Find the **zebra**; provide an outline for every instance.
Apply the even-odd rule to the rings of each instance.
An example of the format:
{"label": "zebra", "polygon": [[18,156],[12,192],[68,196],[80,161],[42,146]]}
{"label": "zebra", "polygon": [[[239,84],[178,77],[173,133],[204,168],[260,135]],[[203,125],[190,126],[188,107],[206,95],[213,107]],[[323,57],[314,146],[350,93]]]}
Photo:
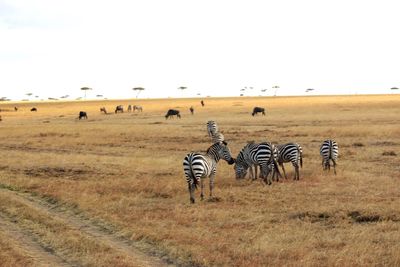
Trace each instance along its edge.
{"label": "zebra", "polygon": [[107,114],[106,108],[105,107],[101,107],[100,110],[100,112],[104,112],[102,113]]}
{"label": "zebra", "polygon": [[295,170],[295,173],[294,180],[299,180],[300,177],[299,172],[299,165],[301,168],[303,164],[302,155],[302,148],[299,144],[295,143],[287,143],[285,144],[277,145],[276,144],[275,149],[277,156],[276,161],[281,167],[283,171],[283,173],[286,179],[287,179],[286,173],[284,167],[284,163],[291,162]]}
{"label": "zebra", "polygon": [[127,112],[132,112],[132,105],[129,104],[127,110]]}
{"label": "zebra", "polygon": [[212,143],[215,143],[225,141],[224,135],[222,133],[218,132],[216,132],[216,133],[212,135],[211,140],[212,138]]}
{"label": "zebra", "polygon": [[268,179],[269,173],[273,170],[277,172],[280,175],[279,169],[276,168],[277,165],[275,161],[273,149],[274,149],[272,144],[268,142],[259,143],[259,144],[252,142],[246,145],[239,153],[234,167],[236,175],[236,179],[243,179],[246,175],[249,168],[252,176],[252,171],[251,166],[256,164],[255,171],[255,178],[253,175],[253,179],[257,179],[257,165],[259,165],[261,174],[260,175],[264,182],[268,184],[268,185],[272,184],[271,179]]}
{"label": "zebra", "polygon": [[334,162],[333,163],[334,173],[336,176],[336,161],[338,157],[339,153],[338,145],[336,141],[329,139],[323,142],[320,148],[320,154],[322,158],[322,165],[324,170],[328,169],[329,171],[330,169],[330,161]]}
{"label": "zebra", "polygon": [[218,132],[218,126],[216,122],[211,120],[207,122],[207,131],[209,136],[211,137],[216,133]]}
{"label": "zebra", "polygon": [[183,167],[186,178],[188,184],[188,188],[190,196],[190,202],[195,203],[194,191],[200,182],[201,187],[201,200],[205,199],[204,198],[204,183],[203,179],[209,177],[210,197],[213,197],[212,193],[214,185],[214,179],[216,174],[216,170],[217,164],[220,159],[224,159],[226,161],[231,165],[236,161],[232,158],[231,153],[228,147],[226,142],[219,142],[210,146],[207,150],[206,154],[202,154],[197,152],[192,152],[186,155],[183,162]]}

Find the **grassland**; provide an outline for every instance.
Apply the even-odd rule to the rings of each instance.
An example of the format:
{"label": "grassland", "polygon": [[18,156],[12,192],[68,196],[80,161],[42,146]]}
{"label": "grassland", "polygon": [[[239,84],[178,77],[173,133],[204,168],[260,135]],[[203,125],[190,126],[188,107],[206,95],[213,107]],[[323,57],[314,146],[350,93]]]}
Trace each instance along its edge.
{"label": "grassland", "polygon": [[[10,223],[35,244],[65,265],[118,266],[159,265],[158,258],[171,265],[226,266],[400,266],[400,169],[399,165],[400,145],[400,95],[381,96],[291,97],[259,98],[227,98],[205,99],[206,107],[201,107],[198,99],[138,100],[1,104],[0,141],[1,154],[0,167],[0,223],[0,257],[4,266],[27,265],[38,263],[41,259],[28,253],[30,244],[19,244],[7,230]],[[211,118],[217,121],[234,155],[250,140],[280,143],[295,141],[302,145],[304,152],[304,165],[300,172],[300,181],[287,180],[267,186],[257,181],[235,181],[233,168],[224,162],[219,162],[215,188],[216,201],[199,201],[199,192],[196,192],[196,204],[190,204],[182,166],[183,157],[190,151],[204,151],[211,145],[204,124]],[[327,138],[335,138],[340,148],[338,175],[322,172],[318,146]],[[104,105],[110,112],[118,104],[141,104],[144,109],[143,113],[101,114],[98,109]],[[181,109],[182,119],[165,120],[163,116],[168,108]],[[129,249],[155,256],[153,261],[139,260],[129,253]],[[256,105],[266,107],[267,116],[250,116],[251,110]],[[89,119],[78,121],[77,117],[80,110],[87,111]],[[195,108],[195,115],[191,116],[188,109],[192,104]],[[292,166],[286,166],[289,177],[293,175]],[[37,107],[38,112],[28,111],[33,106]],[[20,109],[16,112],[12,111],[15,105]]]}

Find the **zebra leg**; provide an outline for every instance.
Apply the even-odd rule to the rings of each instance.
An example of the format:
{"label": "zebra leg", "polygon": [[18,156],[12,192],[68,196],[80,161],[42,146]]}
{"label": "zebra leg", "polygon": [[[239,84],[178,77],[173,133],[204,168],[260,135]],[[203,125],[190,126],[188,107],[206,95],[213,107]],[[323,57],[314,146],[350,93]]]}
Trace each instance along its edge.
{"label": "zebra leg", "polygon": [[299,166],[297,164],[293,164],[295,172],[294,180],[299,180]]}
{"label": "zebra leg", "polygon": [[210,198],[214,197],[213,196],[214,180],[215,173],[214,175],[213,173],[210,177],[209,188],[210,186]]}
{"label": "zebra leg", "polygon": [[287,178],[287,176],[285,171],[284,164],[282,163],[280,163],[280,165],[283,171],[285,178],[286,180]]}
{"label": "zebra leg", "polygon": [[194,194],[195,187],[193,183],[194,182],[190,183],[192,182],[188,182],[188,188],[190,196],[190,201],[193,205],[195,203],[195,199]]}
{"label": "zebra leg", "polygon": [[[255,173],[255,177],[254,178],[255,180],[258,179],[257,170],[257,165],[254,165]],[[260,171],[261,173],[261,170]]]}
{"label": "zebra leg", "polygon": [[204,181],[203,180],[205,179],[200,179],[201,189],[201,196],[200,194],[201,200],[204,200]]}
{"label": "zebra leg", "polygon": [[249,175],[251,180],[255,180],[257,178],[254,177],[253,168],[251,165],[249,168]]}
{"label": "zebra leg", "polygon": [[336,174],[336,169],[335,166],[336,168],[336,163],[334,159],[332,159],[334,171],[335,176]]}

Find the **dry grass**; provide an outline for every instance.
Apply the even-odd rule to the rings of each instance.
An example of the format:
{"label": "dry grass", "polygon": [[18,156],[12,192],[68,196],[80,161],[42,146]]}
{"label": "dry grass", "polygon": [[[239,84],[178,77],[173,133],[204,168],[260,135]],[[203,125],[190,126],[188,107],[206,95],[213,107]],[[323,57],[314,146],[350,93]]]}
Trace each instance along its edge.
{"label": "dry grass", "polygon": [[[37,103],[38,113],[31,113],[29,103],[18,104],[20,111],[1,112],[0,132],[2,157],[0,163],[0,184],[17,190],[31,192],[81,211],[112,226],[131,238],[151,244],[177,262],[183,264],[214,266],[361,266],[372,265],[393,266],[400,265],[400,202],[398,157],[400,144],[400,130],[398,116],[400,112],[400,96],[385,96],[290,97],[264,98],[237,98],[205,99],[206,107],[200,107],[198,99],[141,100],[139,104],[145,108],[142,114],[101,115],[98,108],[105,106],[109,112],[118,104],[127,105],[128,101],[56,103]],[[248,140],[278,142],[296,141],[302,145],[304,152],[304,163],[299,183],[290,179],[267,187],[258,182],[235,181],[232,167],[223,162],[219,163],[215,192],[218,201],[205,201],[190,205],[182,164],[183,157],[189,151],[205,151],[209,145],[205,124],[210,118],[217,121],[235,156]],[[54,244],[49,233],[41,233],[41,242],[51,245],[55,251],[61,251],[78,263],[97,262],[88,258],[96,248],[89,242],[79,243],[71,230],[61,226],[55,227],[51,220],[41,216],[42,224],[49,224],[63,238]],[[323,172],[319,156],[319,145],[326,138],[335,138],[340,148],[338,175]],[[163,116],[168,108],[179,108],[182,113],[182,119],[165,120]],[[251,109],[255,105],[266,107],[267,116],[250,117]],[[79,110],[88,111],[88,121],[77,121]],[[0,243],[1,255],[11,259],[9,250]],[[29,229],[36,222],[31,218],[22,227]],[[2,212],[12,215],[9,205],[2,205]],[[0,109],[12,109],[12,104],[1,104]],[[192,104],[195,108],[195,115],[191,116],[188,109]],[[294,174],[289,164],[286,168],[289,176]],[[25,217],[33,217],[26,207]]]}

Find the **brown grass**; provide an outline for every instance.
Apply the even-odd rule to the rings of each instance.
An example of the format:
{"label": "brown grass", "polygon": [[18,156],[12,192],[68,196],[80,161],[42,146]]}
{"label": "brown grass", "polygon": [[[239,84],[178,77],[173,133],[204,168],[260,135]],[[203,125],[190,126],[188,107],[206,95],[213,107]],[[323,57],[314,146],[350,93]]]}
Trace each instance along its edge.
{"label": "brown grass", "polygon": [[[400,143],[400,97],[396,95],[384,96],[286,97],[266,98],[227,98],[205,99],[206,107],[200,107],[198,99],[140,100],[145,112],[104,115],[98,109],[104,105],[110,112],[118,104],[128,105],[128,101],[44,103],[33,104],[39,109],[37,113],[30,112],[31,103],[18,104],[20,111],[1,112],[0,132],[2,157],[0,163],[0,185],[19,191],[26,191],[56,202],[110,225],[124,236],[151,245],[177,263],[190,265],[225,266],[362,266],[370,265],[400,266],[400,200],[398,159]],[[183,157],[190,151],[205,151],[209,145],[205,124],[210,118],[217,121],[234,155],[250,140],[281,143],[291,141],[301,143],[304,153],[304,163],[299,183],[289,179],[268,187],[259,182],[235,181],[233,169],[224,162],[219,163],[216,180],[215,193],[218,201],[199,201],[199,192],[196,192],[196,204],[190,205],[182,164]],[[60,240],[54,243],[52,234],[41,232],[40,240],[80,264],[99,262],[90,258],[98,248],[89,242],[75,242],[80,235],[41,216],[42,224],[49,224]],[[341,148],[337,175],[322,172],[318,146],[327,138],[334,138]],[[168,108],[181,109],[182,119],[165,120],[163,116]],[[35,223],[30,210],[26,207],[24,228],[31,229]],[[251,110],[256,105],[265,107],[268,115],[251,117]],[[77,121],[79,110],[87,111],[89,120]],[[11,258],[8,248],[0,243],[1,255]],[[11,217],[13,203],[0,210]],[[14,105],[1,103],[0,108],[11,109]],[[191,116],[188,109],[192,104],[195,108],[195,115]],[[292,166],[286,166],[289,177],[293,175]]]}

